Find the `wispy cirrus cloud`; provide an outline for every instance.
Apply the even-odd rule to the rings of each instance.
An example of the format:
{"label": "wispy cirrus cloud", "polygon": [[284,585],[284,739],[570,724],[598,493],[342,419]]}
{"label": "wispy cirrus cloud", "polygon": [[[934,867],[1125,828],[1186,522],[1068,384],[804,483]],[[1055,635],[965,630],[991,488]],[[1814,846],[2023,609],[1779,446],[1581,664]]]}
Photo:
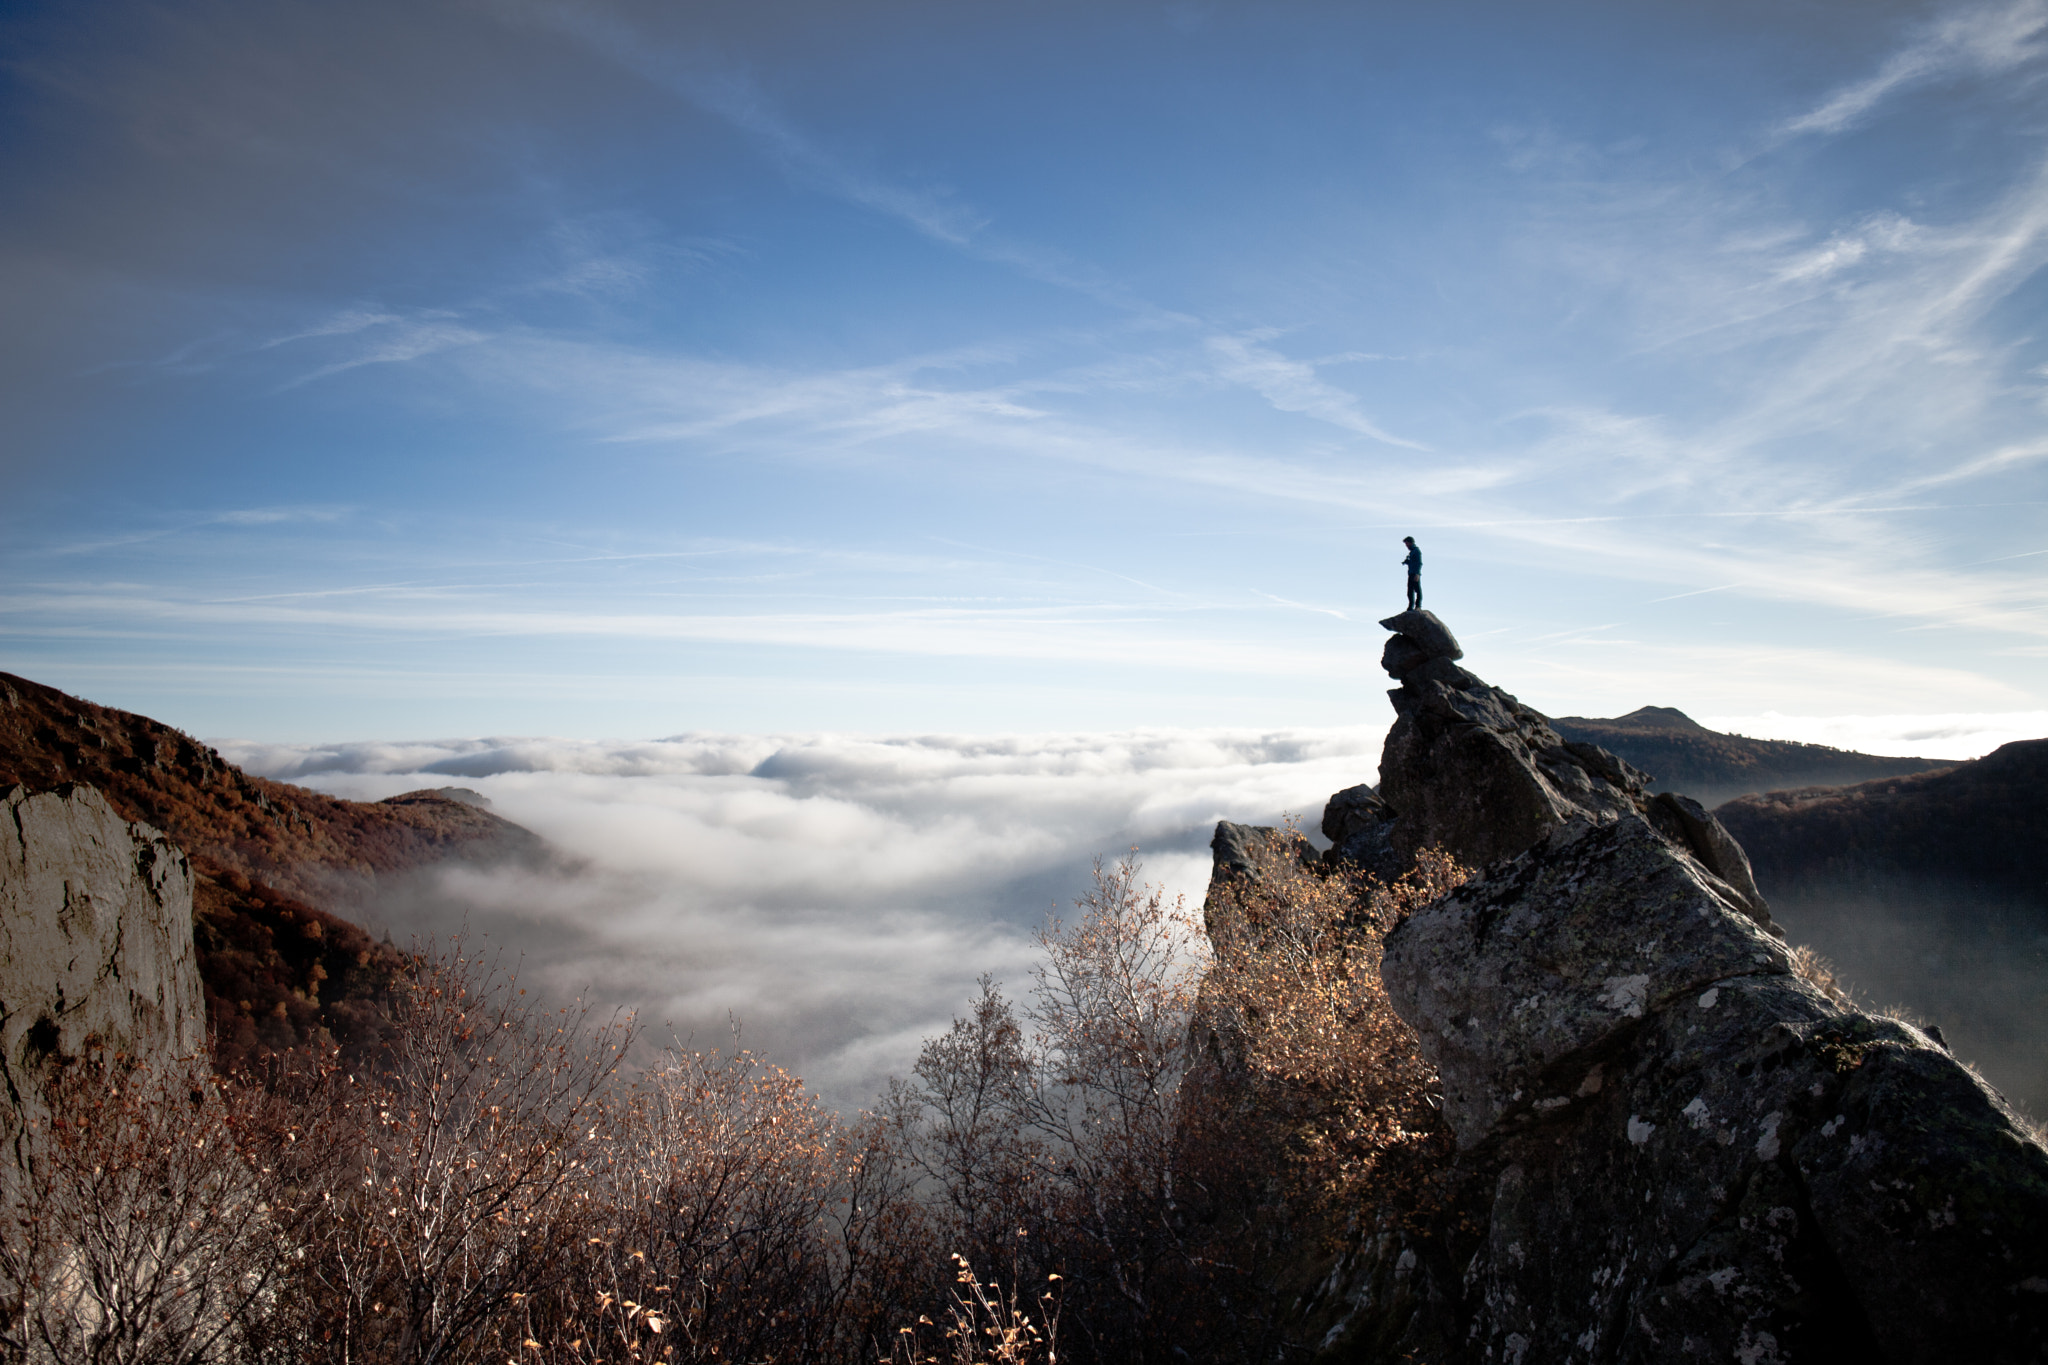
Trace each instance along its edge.
{"label": "wispy cirrus cloud", "polygon": [[1241,336],[1210,336],[1206,343],[1223,378],[1252,388],[1280,411],[1305,415],[1384,444],[1414,450],[1427,450],[1426,444],[1391,434],[1363,413],[1355,396],[1321,379],[1316,364],[1291,359],[1263,343],[1277,334],[1270,332],[1259,332]]}
{"label": "wispy cirrus cloud", "polygon": [[288,390],[366,366],[407,363],[486,341],[490,334],[462,321],[455,312],[435,309],[406,315],[366,313],[352,310],[327,324],[266,343],[265,348],[327,338],[361,338],[361,344],[349,347],[346,354],[290,379],[282,387]]}
{"label": "wispy cirrus cloud", "polygon": [[298,594],[265,593],[224,599],[165,595],[140,585],[86,585],[0,594],[0,613],[22,630],[29,618],[63,618],[62,633],[118,632],[139,626],[258,629],[449,638],[575,639],[764,646],[901,655],[1190,668],[1234,674],[1342,678],[1356,672],[1356,652],[1309,645],[1252,649],[1230,635],[1185,624],[1194,609],[1184,605],[1074,601],[1052,606],[913,606],[883,611],[850,604],[832,610],[703,612],[526,606],[521,587],[417,580]]}
{"label": "wispy cirrus cloud", "polygon": [[2005,74],[2048,52],[2042,31],[2048,28],[2048,4],[2040,0],[2019,0],[2010,4],[1973,6],[1950,12],[1921,26],[1901,49],[1892,55],[1871,75],[1836,90],[1814,108],[1780,125],[1783,135],[1839,133],[1859,123],[1890,96],[1922,84],[1960,76],[1993,76]]}
{"label": "wispy cirrus cloud", "polygon": [[936,243],[1120,309],[1170,321],[1175,315],[1142,299],[1111,278],[1044,247],[995,231],[993,218],[941,185],[909,183],[876,171],[837,151],[789,117],[744,69],[652,41],[619,11],[591,5],[568,5],[515,0],[495,8],[511,22],[541,25],[562,32],[620,67],[718,117],[754,141],[797,182],[900,223]]}

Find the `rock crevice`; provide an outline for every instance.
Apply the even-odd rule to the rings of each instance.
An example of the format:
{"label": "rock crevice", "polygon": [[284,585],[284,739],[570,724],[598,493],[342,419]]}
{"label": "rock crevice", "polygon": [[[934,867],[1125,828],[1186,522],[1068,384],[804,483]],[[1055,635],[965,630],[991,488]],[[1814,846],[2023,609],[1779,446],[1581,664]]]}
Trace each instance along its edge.
{"label": "rock crevice", "polygon": [[0,1140],[15,1161],[24,1125],[46,1117],[42,1096],[55,1068],[95,1051],[123,1054],[162,1070],[204,1055],[206,1020],[193,942],[193,877],[184,854],[156,829],[124,819],[90,786],[31,793],[18,785],[0,798],[8,818],[0,822],[0,1079],[7,1103],[0,1105]]}

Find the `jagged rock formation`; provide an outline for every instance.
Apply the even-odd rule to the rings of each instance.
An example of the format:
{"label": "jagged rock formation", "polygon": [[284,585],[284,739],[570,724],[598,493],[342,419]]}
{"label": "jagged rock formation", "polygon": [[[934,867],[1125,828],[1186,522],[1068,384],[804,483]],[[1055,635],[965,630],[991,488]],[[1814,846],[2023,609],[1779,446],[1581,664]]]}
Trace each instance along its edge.
{"label": "jagged rock formation", "polygon": [[0,798],[0,1087],[0,1139],[14,1164],[24,1123],[44,1117],[42,1096],[54,1067],[95,1050],[140,1059],[161,1070],[204,1053],[205,1016],[192,939],[192,875],[184,854],[156,829],[121,818],[99,792],[85,786],[32,794],[17,785]]}
{"label": "jagged rock formation", "polygon": [[1382,972],[1391,999],[1442,1076],[1442,1112],[1458,1150],[1435,1205],[1362,1212],[1357,1238],[1297,1309],[1325,1361],[1563,1362],[2038,1361],[2048,1354],[2048,1155],[2000,1097],[1918,1028],[1863,1013],[1797,974],[1732,834],[1694,801],[1647,792],[1642,775],[1597,747],[1565,741],[1545,718],[1457,666],[1458,646],[1439,620],[1412,612],[1390,619],[1386,666],[1400,680],[1378,793],[1354,788],[1334,796],[1325,817],[1334,857],[1366,862],[1440,844],[1485,871],[1387,936]]}
{"label": "jagged rock formation", "polygon": [[[1219,821],[1211,842],[1213,859],[1212,886],[1238,878],[1254,881],[1279,880],[1321,861],[1315,849],[1306,839],[1292,832]],[[1204,899],[1204,924],[1213,931],[1214,897]]]}
{"label": "jagged rock formation", "polygon": [[226,1069],[264,1052],[335,1041],[352,1050],[373,1047],[382,1038],[400,953],[352,923],[396,883],[448,859],[541,861],[549,855],[537,836],[490,813],[477,793],[452,788],[409,793],[376,803],[353,802],[246,774],[188,735],[145,717],[90,703],[12,674],[0,674],[0,790],[17,784],[34,793],[81,783],[98,788],[115,813],[161,830],[191,858],[197,957],[219,1065]]}
{"label": "jagged rock formation", "polygon": [[1617,718],[1557,717],[1550,723],[1567,740],[1602,746],[1651,775],[1652,790],[1684,791],[1711,808],[1740,795],[1796,787],[1844,784],[1915,774],[1949,766],[1947,761],[1873,755],[1790,741],[1762,740],[1710,730],[1673,707],[1647,706]]}
{"label": "jagged rock formation", "polygon": [[1408,611],[1380,623],[1391,632],[1381,663],[1402,685],[1388,693],[1398,716],[1384,744],[1378,793],[1352,788],[1332,799],[1323,821],[1341,856],[1358,856],[1376,871],[1399,870],[1422,848],[1436,846],[1475,868],[1516,855],[1572,819],[1607,822],[1629,814],[1641,816],[1664,838],[1690,854],[1761,926],[1771,927],[1769,912],[1740,846],[1699,803],[1675,794],[1651,795],[1646,775],[1600,747],[1563,739],[1543,715],[1456,664],[1463,652],[1445,624],[1428,611]]}

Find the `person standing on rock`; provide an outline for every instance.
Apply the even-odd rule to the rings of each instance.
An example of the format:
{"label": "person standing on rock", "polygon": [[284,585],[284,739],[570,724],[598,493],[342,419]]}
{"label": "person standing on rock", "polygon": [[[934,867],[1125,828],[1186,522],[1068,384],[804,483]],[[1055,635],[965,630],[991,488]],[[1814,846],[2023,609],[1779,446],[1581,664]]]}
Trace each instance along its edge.
{"label": "person standing on rock", "polygon": [[1407,610],[1419,610],[1422,605],[1421,570],[1423,558],[1414,538],[1410,536],[1402,538],[1409,549],[1403,562],[1407,569]]}

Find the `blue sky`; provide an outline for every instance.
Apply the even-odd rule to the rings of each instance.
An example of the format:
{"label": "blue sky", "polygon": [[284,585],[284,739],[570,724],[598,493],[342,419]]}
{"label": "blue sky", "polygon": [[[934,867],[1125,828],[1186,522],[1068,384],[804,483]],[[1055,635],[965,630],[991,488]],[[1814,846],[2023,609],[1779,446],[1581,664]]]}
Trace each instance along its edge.
{"label": "blue sky", "polygon": [[10,6],[0,32],[0,378],[8,414],[0,511],[0,667],[212,735],[282,742],[491,734],[650,736],[697,730],[1096,730],[1136,726],[1336,726],[1385,721],[1376,618],[1400,608],[1402,534],[1423,543],[1429,603],[1462,635],[1473,668],[1553,714],[1613,714],[1652,702],[1706,715],[2001,715],[2047,710],[2048,335],[2047,5],[1064,3],[104,3]]}

